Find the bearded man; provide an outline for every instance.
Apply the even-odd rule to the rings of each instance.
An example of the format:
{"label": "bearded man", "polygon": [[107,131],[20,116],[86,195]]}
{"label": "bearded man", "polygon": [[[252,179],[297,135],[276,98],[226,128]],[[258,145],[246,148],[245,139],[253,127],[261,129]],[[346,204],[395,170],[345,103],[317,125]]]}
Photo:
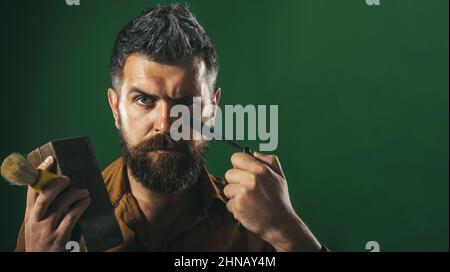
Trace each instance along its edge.
{"label": "bearded man", "polygon": [[[130,22],[119,32],[112,54],[110,68],[112,86],[107,92],[108,99],[120,138],[123,155],[103,171],[103,177],[125,242],[108,251],[320,251],[327,250],[318,241],[293,209],[289,197],[287,182],[278,157],[255,152],[251,155],[238,152],[231,157],[232,168],[226,172],[225,179],[220,179],[208,173],[203,163],[208,145],[205,140],[175,140],[169,135],[174,118],[170,116],[171,108],[176,105],[191,107],[194,97],[200,97],[202,106],[219,104],[221,89],[215,85],[219,67],[216,50],[209,36],[187,8],[179,5],[157,7],[147,10]],[[38,195],[30,189],[27,195],[27,204],[25,218],[17,244],[16,251],[64,251],[72,230],[83,212],[90,204],[89,192],[85,190],[65,190],[71,177],[63,177],[51,181]],[[39,168],[47,169],[52,166],[53,158],[49,157]]]}

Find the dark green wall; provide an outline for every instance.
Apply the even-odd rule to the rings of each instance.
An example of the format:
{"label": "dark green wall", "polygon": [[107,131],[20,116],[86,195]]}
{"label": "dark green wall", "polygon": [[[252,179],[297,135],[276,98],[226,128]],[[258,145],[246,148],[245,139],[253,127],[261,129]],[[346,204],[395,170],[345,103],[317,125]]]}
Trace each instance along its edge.
{"label": "dark green wall", "polygon": [[[381,7],[368,7],[364,0],[218,1],[187,1],[215,41],[222,66],[219,82],[223,90],[222,104],[278,104],[280,121],[278,154],[288,178],[291,196],[295,208],[324,244],[336,251],[363,251],[367,241],[377,240],[383,251],[448,251],[449,232],[448,117],[448,0],[381,0]],[[64,0],[35,1],[31,0],[2,0],[0,21],[1,33],[1,77],[0,104],[1,125],[0,159],[13,151],[25,153],[54,138],[89,135],[101,166],[105,167],[119,155],[118,141],[106,97],[106,90],[109,86],[108,71],[109,56],[116,33],[130,19],[143,9],[165,1],[137,0],[82,0],[79,7],[67,7]],[[12,250],[24,210],[25,190],[0,183],[0,250]],[[214,144],[208,157],[209,170],[221,176],[229,166],[230,149]],[[257,148],[257,142],[250,142],[253,148]]]}

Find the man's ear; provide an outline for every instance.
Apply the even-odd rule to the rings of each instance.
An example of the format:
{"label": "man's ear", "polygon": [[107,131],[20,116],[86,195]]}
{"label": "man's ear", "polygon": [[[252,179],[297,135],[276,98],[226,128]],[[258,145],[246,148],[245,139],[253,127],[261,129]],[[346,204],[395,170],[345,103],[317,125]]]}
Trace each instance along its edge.
{"label": "man's ear", "polygon": [[115,126],[119,129],[120,129],[119,112],[118,108],[119,104],[119,96],[117,92],[114,89],[110,88],[109,88],[107,92],[109,104],[115,120]]}
{"label": "man's ear", "polygon": [[213,103],[213,104],[218,106],[220,101],[221,93],[221,88],[217,88],[214,93],[214,95],[212,99]]}
{"label": "man's ear", "polygon": [[[210,120],[210,122],[209,120],[211,126],[214,126],[215,122],[216,122],[217,112],[218,109],[221,96],[221,89],[219,88],[217,88],[214,92],[212,99],[212,105],[214,105],[214,111],[209,113],[212,114],[209,116]],[[219,118],[221,118],[220,116]]]}

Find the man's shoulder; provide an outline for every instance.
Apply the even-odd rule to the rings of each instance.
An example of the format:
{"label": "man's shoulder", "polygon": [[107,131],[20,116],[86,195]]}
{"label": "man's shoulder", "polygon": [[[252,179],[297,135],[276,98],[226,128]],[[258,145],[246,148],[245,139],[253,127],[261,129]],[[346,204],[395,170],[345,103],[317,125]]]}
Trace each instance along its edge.
{"label": "man's shoulder", "polygon": [[118,174],[122,174],[123,166],[124,166],[124,162],[122,157],[120,157],[114,161],[105,168],[102,172],[103,179],[105,180],[105,183],[110,182],[112,178],[116,176]]}
{"label": "man's shoulder", "polygon": [[125,165],[122,157],[120,157],[106,167],[102,172],[102,176],[105,184],[112,203],[116,203],[120,198],[122,194],[124,178]]}

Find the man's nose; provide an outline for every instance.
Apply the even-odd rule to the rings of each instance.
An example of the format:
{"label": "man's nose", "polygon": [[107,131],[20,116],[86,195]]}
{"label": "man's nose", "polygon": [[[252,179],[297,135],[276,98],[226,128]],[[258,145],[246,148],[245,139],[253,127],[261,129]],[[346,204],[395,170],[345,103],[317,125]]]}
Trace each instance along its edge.
{"label": "man's nose", "polygon": [[155,125],[154,127],[156,132],[161,133],[168,133],[170,130],[171,122],[170,113],[171,105],[165,101],[161,101],[158,106],[156,116]]}

